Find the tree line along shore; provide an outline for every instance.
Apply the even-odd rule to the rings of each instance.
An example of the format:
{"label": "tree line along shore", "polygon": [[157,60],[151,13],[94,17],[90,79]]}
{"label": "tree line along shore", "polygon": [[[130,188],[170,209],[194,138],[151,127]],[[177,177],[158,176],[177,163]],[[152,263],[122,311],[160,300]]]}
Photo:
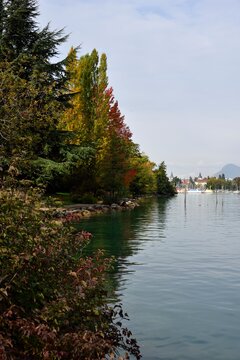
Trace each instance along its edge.
{"label": "tree line along shore", "polygon": [[118,205],[119,201],[126,197],[154,194],[173,197],[175,189],[168,179],[164,161],[158,167],[147,157],[133,141],[131,132],[125,121],[108,80],[106,54],[99,55],[96,49],[79,57],[80,49],[71,48],[67,57],[56,63],[52,61],[58,54],[60,45],[68,39],[62,30],[51,30],[49,25],[40,29],[37,22],[39,11],[36,0],[0,0],[0,270],[0,358],[4,360],[31,359],[59,360],[70,359],[128,359],[130,354],[137,359],[141,358],[139,346],[129,330],[123,324],[128,317],[120,305],[110,307],[107,303],[107,289],[105,276],[111,267],[113,259],[106,259],[101,250],[89,257],[82,254],[92,235],[84,231],[79,232],[71,225],[71,221],[57,221],[54,207],[50,206],[48,196],[67,192],[70,202],[88,204],[103,203],[102,208],[132,207],[131,203]]}

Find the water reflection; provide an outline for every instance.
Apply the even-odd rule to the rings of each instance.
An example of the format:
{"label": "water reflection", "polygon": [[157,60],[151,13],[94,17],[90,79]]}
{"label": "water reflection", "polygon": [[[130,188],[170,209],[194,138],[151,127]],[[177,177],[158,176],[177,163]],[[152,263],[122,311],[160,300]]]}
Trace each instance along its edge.
{"label": "water reflection", "polygon": [[[184,219],[187,224],[188,218],[192,220],[192,215],[195,213],[199,215],[202,211],[203,212],[211,217],[214,213],[217,216],[224,211],[225,203],[227,197],[231,197],[233,194],[218,193],[214,193],[202,194],[203,193],[195,194],[180,194],[178,197],[178,201],[181,205],[184,211]],[[178,212],[182,214],[182,211]]]}
{"label": "water reflection", "polygon": [[219,360],[235,360],[239,358],[240,346],[238,333],[240,320],[239,298],[240,294],[240,243],[239,238],[240,198],[237,194],[189,194],[186,199],[181,195],[169,200],[152,200],[132,211],[83,220],[80,226],[94,234],[94,239],[88,251],[92,251],[99,247],[105,249],[108,255],[115,255],[117,259],[115,273],[110,276],[110,288],[121,298],[125,310],[129,313],[131,321],[129,326],[142,346],[143,360],[187,360],[200,360],[204,359]]}
{"label": "water reflection", "polygon": [[161,231],[160,237],[162,236],[166,220],[166,207],[168,203],[168,199],[162,199],[159,201],[152,199],[150,200],[145,200],[141,206],[133,210],[129,210],[122,212],[117,212],[110,214],[97,216],[86,219],[82,219],[81,223],[79,223],[79,228],[85,229],[93,234],[93,241],[89,244],[88,251],[91,252],[100,248],[105,250],[107,254],[116,256],[118,258],[124,259],[133,255],[141,249],[144,238],[144,234],[147,234],[153,223],[158,222],[158,227]]}
{"label": "water reflection", "polygon": [[90,254],[100,248],[104,250],[107,256],[114,256],[116,260],[113,272],[109,277],[109,288],[111,292],[111,298],[113,298],[116,293],[119,300],[127,285],[128,279],[126,275],[135,271],[135,266],[139,265],[134,260],[134,256],[146,246],[146,242],[156,240],[161,241],[165,238],[164,231],[166,224],[166,211],[169,201],[168,199],[160,199],[159,201],[155,199],[144,200],[140,207],[122,212],[117,212],[110,214],[102,215],[82,220],[78,227],[93,233],[93,238],[86,250],[86,253]]}

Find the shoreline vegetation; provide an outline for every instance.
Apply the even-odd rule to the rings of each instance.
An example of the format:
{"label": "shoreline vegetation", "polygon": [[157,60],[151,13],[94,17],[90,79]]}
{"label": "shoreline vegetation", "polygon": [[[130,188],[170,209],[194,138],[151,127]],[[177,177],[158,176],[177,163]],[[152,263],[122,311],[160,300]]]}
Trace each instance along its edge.
{"label": "shoreline vegetation", "polygon": [[[139,346],[129,330],[122,326],[122,322],[129,319],[120,304],[113,306],[107,305],[107,293],[106,274],[113,266],[113,259],[106,258],[101,250],[90,256],[84,256],[82,252],[91,239],[91,234],[85,231],[78,232],[69,222],[57,221],[55,210],[45,206],[40,195],[34,191],[28,193],[12,189],[7,190],[1,189],[0,194],[0,262],[1,266],[0,283],[0,359],[5,360],[14,360],[36,358],[46,360],[74,360],[81,359],[85,360],[102,359],[108,356],[112,359],[120,359],[119,351],[133,355],[137,359],[141,358]],[[121,359],[129,359],[128,355],[124,355]]]}
{"label": "shoreline vegetation", "polygon": [[78,204],[66,205],[62,207],[56,209],[56,216],[62,220],[60,221],[69,222],[75,222],[79,221],[83,218],[94,216],[101,214],[112,213],[112,212],[121,211],[131,210],[139,206],[142,200],[138,200],[132,199],[130,200],[122,201],[118,204],[114,203],[110,205],[102,204]]}
{"label": "shoreline vegetation", "polygon": [[[0,360],[38,359],[43,360],[92,360],[141,358],[140,349],[130,330],[123,325],[127,317],[120,304],[113,307],[107,305],[106,273],[111,269],[113,259],[106,259],[100,250],[90,256],[83,255],[83,250],[92,235],[84,231],[80,233],[70,223],[93,214],[131,209],[137,206],[137,202],[130,200],[119,202],[119,199],[153,195],[174,196],[177,190],[167,177],[165,161],[158,166],[149,159],[132,140],[132,134],[126,123],[108,80],[106,54],[99,55],[95,48],[91,53],[78,57],[78,48],[71,48],[67,57],[56,63],[52,61],[59,53],[58,49],[67,39],[62,30],[51,31],[48,24],[41,30],[36,19],[39,14],[37,0],[0,0],[0,204]],[[69,205],[60,209],[54,208],[46,198],[61,193],[69,193],[77,205]]]}

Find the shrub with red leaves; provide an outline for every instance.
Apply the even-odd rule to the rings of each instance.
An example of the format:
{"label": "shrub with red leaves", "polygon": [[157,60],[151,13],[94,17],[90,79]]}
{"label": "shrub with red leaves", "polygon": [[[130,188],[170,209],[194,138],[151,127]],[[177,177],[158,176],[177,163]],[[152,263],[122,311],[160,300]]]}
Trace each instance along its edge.
{"label": "shrub with red leaves", "polygon": [[[120,306],[112,308],[106,304],[105,274],[111,265],[111,259],[105,259],[101,250],[91,257],[82,257],[82,250],[90,238],[90,234],[86,232],[76,233],[75,229],[54,219],[54,215],[49,211],[45,212],[41,210],[42,204],[39,198],[35,195],[24,194],[16,191],[1,190],[0,195],[0,346],[0,360],[29,360],[34,359],[57,360],[89,360],[109,358],[114,359],[118,357],[118,350],[134,355],[137,359],[141,359],[139,348],[130,331],[122,327],[120,319],[127,318]],[[128,355],[122,358],[128,359]]]}

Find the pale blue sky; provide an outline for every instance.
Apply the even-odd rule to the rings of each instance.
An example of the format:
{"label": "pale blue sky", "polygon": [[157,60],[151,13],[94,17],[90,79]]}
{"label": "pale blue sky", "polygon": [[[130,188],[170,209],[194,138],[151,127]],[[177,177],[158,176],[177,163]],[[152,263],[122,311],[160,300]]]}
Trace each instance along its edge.
{"label": "pale blue sky", "polygon": [[41,26],[50,21],[52,30],[65,27],[65,32],[70,34],[68,41],[61,49],[61,56],[65,56],[71,47],[81,44],[80,56],[95,49],[107,53],[109,82],[112,87],[126,121],[133,133],[133,139],[150,158],[158,164],[164,160],[169,171],[179,176],[195,176],[200,172],[204,175],[212,175],[228,162],[240,165],[239,154],[240,120],[240,0],[80,0],[39,0],[40,21]]}

